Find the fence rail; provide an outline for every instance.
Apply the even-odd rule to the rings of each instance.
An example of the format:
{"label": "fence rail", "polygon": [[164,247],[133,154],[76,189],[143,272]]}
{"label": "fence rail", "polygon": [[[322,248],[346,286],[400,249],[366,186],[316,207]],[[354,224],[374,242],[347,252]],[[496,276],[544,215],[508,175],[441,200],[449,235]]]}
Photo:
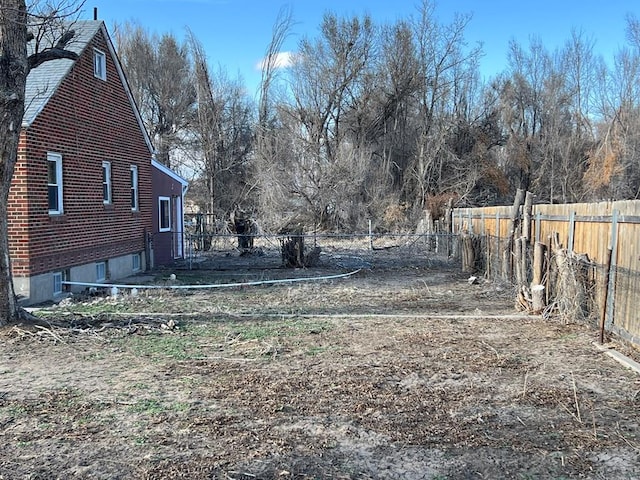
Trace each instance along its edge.
{"label": "fence rail", "polygon": [[[538,241],[551,247],[551,238],[556,232],[564,247],[570,252],[583,255],[585,263],[594,266],[593,307],[595,316],[602,308],[605,313],[606,329],[640,346],[640,201],[609,202],[554,205],[533,205],[531,217],[531,234],[528,238],[530,249]],[[468,208],[455,209],[452,214],[452,227],[454,232],[463,232],[505,240],[509,237],[509,227],[513,206]],[[604,289],[608,291],[608,303],[604,305]],[[611,264],[607,265],[608,249],[611,249]],[[608,285],[603,285],[607,272],[609,276]],[[501,271],[494,265],[494,271]]]}

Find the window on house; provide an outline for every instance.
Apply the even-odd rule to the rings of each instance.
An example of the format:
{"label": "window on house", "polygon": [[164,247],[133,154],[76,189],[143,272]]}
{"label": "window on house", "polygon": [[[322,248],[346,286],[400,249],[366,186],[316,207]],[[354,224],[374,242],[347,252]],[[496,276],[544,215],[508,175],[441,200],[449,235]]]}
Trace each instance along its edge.
{"label": "window on house", "polygon": [[102,80],[106,80],[106,57],[105,53],[101,51],[96,49],[94,52],[94,76]]}
{"label": "window on house", "polygon": [[48,204],[49,214],[60,214],[63,212],[62,199],[62,157],[60,154],[52,153],[47,153],[48,167]]}
{"label": "window on house", "polygon": [[67,269],[60,272],[53,272],[53,292],[54,296],[59,295],[65,292],[70,292],[70,286],[64,283],[70,281],[70,270]]}
{"label": "window on house", "polygon": [[53,295],[59,295],[63,293],[63,283],[62,285],[63,277],[63,273],[61,272],[55,272],[53,275]]}
{"label": "window on house", "polygon": [[170,197],[159,197],[159,232],[166,232],[171,230]]}
{"label": "window on house", "polygon": [[133,165],[130,167],[131,199],[131,211],[138,211],[138,170],[137,166]]}
{"label": "window on house", "polygon": [[103,173],[102,177],[103,193],[103,203],[108,204],[112,203],[111,173],[111,163],[106,161],[102,163],[102,169]]}
{"label": "window on house", "polygon": [[107,274],[107,263],[105,262],[99,262],[97,263],[96,264],[96,281],[98,282],[102,282],[106,280]]}
{"label": "window on house", "polygon": [[141,270],[141,255],[142,254],[138,253],[132,255],[132,269],[135,273]]}

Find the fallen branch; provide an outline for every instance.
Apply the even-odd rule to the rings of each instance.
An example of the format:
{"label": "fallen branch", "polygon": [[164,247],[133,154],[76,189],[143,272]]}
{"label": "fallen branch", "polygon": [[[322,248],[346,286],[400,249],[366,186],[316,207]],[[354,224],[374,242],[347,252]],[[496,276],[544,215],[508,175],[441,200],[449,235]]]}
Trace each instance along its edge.
{"label": "fallen branch", "polygon": [[577,389],[575,379],[572,371],[571,375],[572,379],[575,405],[577,414],[577,418],[579,422],[579,423],[583,423],[581,417],[581,416],[578,399],[577,394]]}
{"label": "fallen branch", "polygon": [[488,344],[484,341],[481,342],[481,343],[492,350],[495,354],[498,359],[500,359],[500,355],[499,354],[495,348]]}
{"label": "fallen branch", "polygon": [[39,332],[45,333],[51,336],[55,341],[59,341],[61,343],[66,344],[66,343],[59,335],[55,333],[52,329],[38,325],[34,325],[34,327],[41,331]]}

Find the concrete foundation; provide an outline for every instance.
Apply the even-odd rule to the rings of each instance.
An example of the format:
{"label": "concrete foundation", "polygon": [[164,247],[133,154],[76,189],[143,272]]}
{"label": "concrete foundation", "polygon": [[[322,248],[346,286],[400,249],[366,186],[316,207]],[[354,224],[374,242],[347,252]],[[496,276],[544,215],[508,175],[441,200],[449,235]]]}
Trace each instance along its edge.
{"label": "concrete foundation", "polygon": [[[63,293],[54,294],[54,274],[61,273],[64,281],[92,283],[110,283],[139,273],[146,268],[146,260],[144,251],[136,254],[130,254],[106,260],[106,278],[101,282],[97,282],[97,267],[95,262],[70,268],[65,271],[54,271],[29,277],[13,277],[15,291],[21,305],[28,306],[60,299],[70,292],[78,293],[86,290],[87,286],[73,285],[63,286]],[[140,269],[134,270],[133,255],[140,255]]]}

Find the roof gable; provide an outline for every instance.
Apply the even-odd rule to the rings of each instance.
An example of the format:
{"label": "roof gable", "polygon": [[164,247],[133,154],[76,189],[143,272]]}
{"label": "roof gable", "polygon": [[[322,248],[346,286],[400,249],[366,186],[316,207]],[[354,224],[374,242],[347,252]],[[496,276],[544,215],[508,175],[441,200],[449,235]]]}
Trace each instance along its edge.
{"label": "roof gable", "polygon": [[[23,126],[29,126],[41,111],[70,71],[74,63],[72,59],[58,59],[48,61],[29,71],[26,82],[25,97],[25,110],[23,120]],[[66,45],[66,49],[74,52],[80,56],[99,30],[102,22],[96,21],[77,21],[72,28],[75,32],[74,38]],[[35,39],[27,44],[27,53],[32,54],[35,47]]]}
{"label": "roof gable", "polygon": [[168,176],[182,185],[184,189],[189,186],[189,182],[174,171],[169,168],[161,163],[154,159],[152,161],[152,166],[164,174]]}
{"label": "roof gable", "polygon": [[[63,81],[71,71],[76,61],[62,58],[45,62],[30,71],[27,77],[25,93],[25,109],[22,126],[29,127],[45,107]],[[68,26],[76,32],[73,39],[64,47],[82,56],[87,48],[98,33],[102,33],[109,51],[105,53],[112,58],[117,70],[120,82],[125,90],[139,126],[150,152],[154,152],[149,135],[145,127],[116,53],[103,21],[77,21]],[[35,49],[33,40],[27,46],[28,55]]]}

